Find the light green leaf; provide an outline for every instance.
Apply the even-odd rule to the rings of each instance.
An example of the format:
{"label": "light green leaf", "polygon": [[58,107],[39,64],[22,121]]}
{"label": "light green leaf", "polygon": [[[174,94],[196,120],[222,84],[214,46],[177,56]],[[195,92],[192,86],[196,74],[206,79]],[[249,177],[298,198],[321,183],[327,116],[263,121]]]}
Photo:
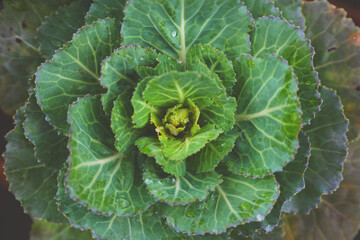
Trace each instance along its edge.
{"label": "light green leaf", "polygon": [[107,216],[101,215],[92,212],[69,197],[65,192],[64,181],[65,171],[61,171],[59,178],[59,186],[57,194],[57,199],[60,211],[68,218],[72,226],[76,228],[85,229],[90,228],[95,237],[105,240],[122,239],[151,240],[156,239],[163,240],[167,240],[172,238],[178,236],[175,232],[168,228],[161,217],[157,215],[156,205],[151,206],[147,211],[141,212],[135,216],[130,216],[125,218],[116,216],[117,215]]}
{"label": "light green leaf", "polygon": [[243,0],[243,1],[245,5],[248,9],[254,18],[256,19],[260,18],[264,16],[273,16],[280,17],[280,11],[275,5],[275,1],[273,0]]}
{"label": "light green leaf", "polygon": [[239,93],[237,97],[238,105],[237,113],[235,117],[238,126],[242,131],[242,136],[236,140],[234,149],[227,157],[227,163],[232,172],[254,176],[263,176],[269,173],[280,171],[286,164],[292,160],[298,147],[298,141],[297,137],[300,130],[300,119],[301,113],[300,108],[296,94],[297,88],[296,80],[291,68],[282,58],[274,55],[265,56],[263,59],[253,58],[247,55],[243,55],[233,64],[238,77],[237,85]]}
{"label": "light green leaf", "polygon": [[286,214],[284,217],[284,224],[286,224],[286,237],[293,236],[297,236],[301,239],[315,240],[320,239],[334,240],[343,239],[356,239],[359,230],[360,216],[360,180],[359,176],[360,166],[360,141],[358,140],[351,145],[350,146],[350,152],[344,167],[344,179],[341,183],[339,189],[334,193],[330,195],[322,197],[322,201],[317,209],[312,210],[309,215],[297,214],[298,215]]}
{"label": "light green leaf", "polygon": [[132,120],[135,125],[135,127],[140,128],[144,127],[148,124],[150,123],[150,116],[151,112],[154,108],[147,103],[144,98],[142,94],[143,92],[146,88],[148,83],[151,79],[151,77],[148,77],[143,79],[143,80],[139,82],[134,91],[131,101],[134,111],[133,115],[132,116]]}
{"label": "light green leaf", "polygon": [[151,195],[157,200],[165,202],[170,205],[187,204],[196,200],[202,201],[206,198],[210,191],[214,190],[216,185],[222,182],[219,174],[214,171],[207,173],[195,174],[187,170],[184,176],[178,176],[164,175],[164,173],[155,163],[152,159],[147,159],[144,165],[144,181]]}
{"label": "light green leaf", "polygon": [[235,75],[232,64],[226,57],[224,53],[209,45],[196,45],[190,49],[187,56],[189,68],[193,68],[191,65],[195,64],[195,60],[198,59],[207,66],[212,73],[216,73],[222,82],[228,94],[231,94],[233,86],[235,82]]}
{"label": "light green leaf", "polygon": [[69,120],[71,124],[70,147],[70,165],[68,170],[67,183],[66,187],[70,195],[82,204],[86,205],[89,210],[116,216],[126,216],[137,214],[142,210],[148,208],[152,197],[148,194],[141,179],[141,174],[136,167],[137,158],[135,153],[128,153],[126,156],[114,150],[114,138],[110,128],[110,123],[102,109],[100,97],[93,97],[87,96],[71,106],[69,114]]}
{"label": "light green leaf", "polygon": [[34,95],[31,95],[26,105],[25,116],[25,120],[23,124],[25,135],[34,145],[35,155],[37,160],[41,163],[50,168],[59,169],[62,167],[67,158],[69,154],[67,147],[67,137],[58,134],[49,124],[45,119],[45,114],[41,110],[37,103]]}
{"label": "light green leaf", "polygon": [[174,161],[167,159],[166,158],[162,152],[161,145],[161,144],[157,138],[153,137],[143,137],[138,139],[135,143],[140,151],[150,157],[154,157],[156,161],[157,164],[161,165],[162,169],[167,173],[177,176],[184,176],[186,169],[186,162],[184,161]]}
{"label": "light green leaf", "polygon": [[129,2],[126,11],[126,16],[122,28],[122,33],[125,44],[136,43],[146,47],[152,47],[169,56],[178,60],[185,65],[187,53],[194,44],[208,44],[222,50],[232,60],[242,53],[249,53],[249,48],[248,33],[252,24],[252,19],[246,8],[239,1],[233,0],[214,1],[216,0],[200,1],[183,0],[179,1],[160,1],[136,0]]}
{"label": "light green leaf", "polygon": [[230,174],[222,177],[223,182],[215,187],[215,192],[209,194],[208,198],[204,201],[191,203],[191,205],[166,207],[163,212],[166,216],[167,224],[178,231],[183,231],[189,233],[217,233],[225,231],[227,227],[239,225],[249,221],[261,220],[266,216],[273,206],[275,200],[277,199],[279,192],[278,186],[273,175],[267,176],[263,178],[256,178],[246,177],[235,174]]}
{"label": "light green leaf", "polygon": [[331,193],[338,188],[339,184],[343,180],[342,173],[343,167],[347,154],[347,142],[346,133],[348,129],[348,121],[344,118],[343,107],[338,97],[335,92],[322,86],[320,90],[323,102],[321,110],[313,120],[310,125],[303,128],[306,135],[309,137],[311,145],[311,154],[307,171],[305,173],[305,188],[284,205],[284,210],[294,212],[309,213],[312,208],[316,207],[320,203],[321,195],[326,195]]}
{"label": "light green leaf", "polygon": [[113,102],[117,97],[120,94],[126,89],[134,89],[139,80],[139,77],[135,71],[137,67],[146,66],[155,66],[157,54],[153,50],[149,49],[142,48],[137,45],[127,45],[129,46],[124,46],[118,49],[103,61],[101,68],[101,84],[108,89],[107,93],[103,95],[102,99],[104,107],[106,113],[110,113],[113,106]]}
{"label": "light green leaf", "polygon": [[221,134],[218,138],[212,141],[205,145],[205,147],[195,154],[190,156],[187,160],[187,165],[194,171],[198,173],[212,171],[224,157],[233,149],[235,140],[239,135],[238,130],[234,129],[226,133]]}
{"label": "light green leaf", "polygon": [[134,141],[141,135],[141,131],[139,129],[133,128],[131,117],[132,113],[132,109],[130,101],[131,93],[129,90],[125,90],[122,94],[118,95],[118,97],[115,101],[111,116],[111,127],[115,135],[115,147],[120,153],[125,154],[129,152],[132,148]]}
{"label": "light green leaf", "polygon": [[183,70],[183,66],[175,60],[165,55],[159,54],[158,59],[157,59],[159,63],[158,64],[155,68],[155,71],[156,75],[161,75],[171,71],[176,71],[180,72]]}
{"label": "light green leaf", "polygon": [[350,129],[348,133],[349,141],[354,139],[360,134],[360,118],[359,114],[360,110],[360,79],[360,28],[354,24],[352,20],[346,17],[346,13],[343,9],[339,9],[325,1],[316,1],[314,2],[304,2],[303,11],[306,18],[307,29],[306,36],[311,39],[311,42],[315,49],[316,53],[314,57],[314,62],[315,68],[318,73],[323,84],[336,90],[344,106],[345,115],[350,119]]}
{"label": "light green leaf", "polygon": [[284,203],[290,200],[291,198],[305,187],[304,174],[307,168],[310,155],[310,147],[308,138],[302,132],[299,137],[300,146],[297,155],[296,153],[295,159],[288,164],[284,167],[283,171],[275,173],[275,177],[277,181],[280,185],[280,194],[273,208],[270,213],[266,216],[264,220],[260,222],[252,222],[239,226],[235,230],[244,235],[252,235],[256,231],[261,230],[268,233],[273,231],[274,229],[279,223]]}
{"label": "light green leaf", "polygon": [[66,120],[69,105],[79,97],[82,97],[87,94],[95,94],[102,93],[103,89],[99,83],[100,62],[107,56],[119,45],[119,30],[114,20],[109,19],[105,19],[83,28],[79,32],[74,35],[73,40],[55,54],[53,59],[44,63],[38,70],[36,74],[36,84],[37,86],[36,95],[41,107],[48,118],[50,123],[58,129],[61,133],[68,134],[69,126]]}
{"label": "light green leaf", "polygon": [[91,0],[76,0],[70,4],[60,8],[48,16],[45,20],[41,25],[37,31],[37,36],[40,49],[41,53],[45,55],[48,59],[52,57],[57,49],[67,42],[71,40],[73,35],[77,30],[79,28],[84,25],[85,22],[84,17],[91,3]]}
{"label": "light green leaf", "polygon": [[275,1],[275,6],[279,8],[281,12],[281,14],[285,19],[289,21],[293,24],[298,27],[303,31],[304,31],[306,27],[305,24],[305,18],[303,14],[302,13],[302,8],[304,1],[298,0],[279,0]]}
{"label": "light green leaf", "polygon": [[213,98],[220,94],[222,89],[218,85],[217,81],[205,75],[194,72],[171,72],[155,77],[149,82],[143,94],[144,98],[151,106],[166,107],[173,106],[180,103],[185,103],[186,98],[190,98],[199,108],[201,110],[207,105],[211,104],[211,98]]}
{"label": "light green leaf", "polygon": [[6,147],[6,152],[4,153],[5,163],[4,167],[6,176],[10,186],[11,191],[20,202],[25,211],[26,212],[40,219],[45,219],[54,222],[66,222],[66,220],[57,209],[56,203],[54,197],[56,193],[57,189],[56,185],[57,181],[58,170],[56,169],[46,167],[37,161],[34,155],[34,145],[26,139],[22,125],[24,118],[24,107],[20,108],[15,116],[16,128],[9,133],[6,138],[8,143]]}
{"label": "light green leaf", "polygon": [[57,224],[39,220],[37,220],[33,223],[30,235],[30,240],[80,240],[78,239],[85,240],[89,240],[93,239],[91,235],[90,231],[78,230],[74,228],[69,224]]}
{"label": "light green leaf", "polygon": [[171,160],[180,160],[184,159],[193,154],[199,151],[209,142],[217,138],[223,131],[220,129],[216,129],[214,124],[209,124],[202,127],[194,136],[187,137],[183,140],[174,139],[170,139],[165,137],[161,137],[160,140],[162,144],[162,147],[164,155]]}
{"label": "light green leaf", "polygon": [[293,68],[299,83],[299,89],[298,94],[300,101],[303,114],[302,119],[303,124],[308,124],[318,111],[321,103],[320,96],[317,89],[319,82],[318,76],[314,70],[312,60],[314,53],[314,51],[310,44],[309,40],[306,39],[303,32],[287,22],[278,18],[272,17],[265,17],[256,21],[254,29],[250,36],[252,44],[251,47],[251,55],[258,57],[263,57],[268,54],[275,54],[283,57]]}
{"label": "light green leaf", "polygon": [[28,97],[27,90],[29,86],[28,79],[32,76],[43,59],[39,52],[37,40],[35,38],[37,28],[41,25],[47,15],[60,6],[72,1],[70,0],[34,0],[30,1],[24,0],[16,1],[3,1],[3,8],[0,13],[0,27],[1,31],[0,46],[0,104],[2,109],[10,115],[13,115],[17,109],[23,105]]}
{"label": "light green leaf", "polygon": [[218,127],[222,129],[226,132],[232,129],[235,123],[235,117],[234,115],[236,111],[237,106],[236,99],[233,97],[226,97],[224,93],[222,95],[214,99],[213,103],[208,107],[204,109],[201,111],[200,120],[204,122],[210,122],[214,124]]}
{"label": "light green leaf", "polygon": [[94,0],[86,16],[86,24],[91,24],[91,23],[100,19],[103,19],[108,17],[116,19],[118,21],[122,21],[122,20],[124,16],[124,12],[126,1],[127,0]]}

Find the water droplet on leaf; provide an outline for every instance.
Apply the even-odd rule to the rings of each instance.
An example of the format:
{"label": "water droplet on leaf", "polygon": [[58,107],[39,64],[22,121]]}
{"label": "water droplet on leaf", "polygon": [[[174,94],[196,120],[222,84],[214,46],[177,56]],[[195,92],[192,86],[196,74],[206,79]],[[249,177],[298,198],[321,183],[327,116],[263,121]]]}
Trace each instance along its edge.
{"label": "water droplet on leaf", "polygon": [[172,31],[171,35],[172,37],[176,37],[177,36],[177,32],[176,31]]}

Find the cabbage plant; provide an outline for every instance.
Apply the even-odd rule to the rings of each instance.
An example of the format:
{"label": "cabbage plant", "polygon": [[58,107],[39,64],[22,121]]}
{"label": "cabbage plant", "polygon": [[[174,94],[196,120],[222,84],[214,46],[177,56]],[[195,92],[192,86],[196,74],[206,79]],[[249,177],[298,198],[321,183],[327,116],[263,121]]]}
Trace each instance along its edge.
{"label": "cabbage plant", "polygon": [[[2,33],[1,79],[3,108],[10,112],[19,106],[28,93],[26,104],[15,113],[16,128],[7,135],[5,170],[11,189],[26,211],[36,219],[47,220],[39,223],[51,236],[65,229],[46,225],[53,223],[68,223],[76,229],[89,230],[94,238],[101,239],[239,239],[246,236],[255,237],[278,230],[283,212],[306,214],[319,205],[321,198],[337,189],[342,179],[342,171],[347,152],[348,121],[345,117],[342,103],[333,87],[346,97],[357,90],[338,88],[339,81],[353,82],[359,72],[360,31],[342,13],[325,1],[305,2],[294,0],[221,0],[130,0],[91,0],[24,1],[5,1],[1,15]],[[66,231],[67,239],[90,239],[89,233],[70,229]],[[355,129],[348,137],[356,139]]]}

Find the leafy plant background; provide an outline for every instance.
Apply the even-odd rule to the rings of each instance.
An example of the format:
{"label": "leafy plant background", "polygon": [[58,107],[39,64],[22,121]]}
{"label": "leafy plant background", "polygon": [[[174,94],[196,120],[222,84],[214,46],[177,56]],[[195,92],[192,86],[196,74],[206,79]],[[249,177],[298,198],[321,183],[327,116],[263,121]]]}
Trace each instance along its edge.
{"label": "leafy plant background", "polygon": [[[285,240],[308,239],[324,239],[323,232],[332,231],[339,236],[339,239],[348,239],[360,226],[360,216],[354,216],[353,212],[360,212],[360,204],[359,206],[360,193],[359,189],[360,183],[360,179],[357,177],[360,170],[360,145],[359,141],[354,144],[350,150],[349,159],[345,166],[344,175],[344,180],[341,185],[340,189],[331,195],[324,197],[322,202],[319,208],[311,212],[309,216],[295,215],[287,215],[284,219],[284,231],[286,229]],[[0,239],[28,239],[32,221],[30,217],[24,213],[19,203],[10,192],[7,191],[8,186],[5,178],[2,174],[3,170],[3,159],[0,157]],[[348,16],[352,18],[357,25],[360,25],[360,2],[357,0],[328,0],[332,3],[347,10]],[[5,144],[4,135],[13,128],[13,122],[11,117],[7,115],[0,109],[0,156],[5,149]],[[280,229],[273,233],[275,239],[277,239],[278,234],[282,234],[282,230]],[[360,232],[355,238],[355,240],[360,240]],[[2,7],[2,0],[0,0],[0,10]],[[263,239],[260,235],[258,239]],[[360,92],[360,85],[358,89]]]}

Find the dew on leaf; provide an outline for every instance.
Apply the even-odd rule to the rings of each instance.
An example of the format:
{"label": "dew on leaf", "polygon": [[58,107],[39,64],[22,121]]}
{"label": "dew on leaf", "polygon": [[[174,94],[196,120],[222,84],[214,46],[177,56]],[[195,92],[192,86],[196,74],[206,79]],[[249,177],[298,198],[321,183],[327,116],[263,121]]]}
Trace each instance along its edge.
{"label": "dew on leaf", "polygon": [[256,217],[257,221],[262,221],[264,218],[265,217],[261,215],[257,215]]}
{"label": "dew on leaf", "polygon": [[171,35],[172,37],[176,37],[177,36],[177,32],[176,31],[172,31]]}

